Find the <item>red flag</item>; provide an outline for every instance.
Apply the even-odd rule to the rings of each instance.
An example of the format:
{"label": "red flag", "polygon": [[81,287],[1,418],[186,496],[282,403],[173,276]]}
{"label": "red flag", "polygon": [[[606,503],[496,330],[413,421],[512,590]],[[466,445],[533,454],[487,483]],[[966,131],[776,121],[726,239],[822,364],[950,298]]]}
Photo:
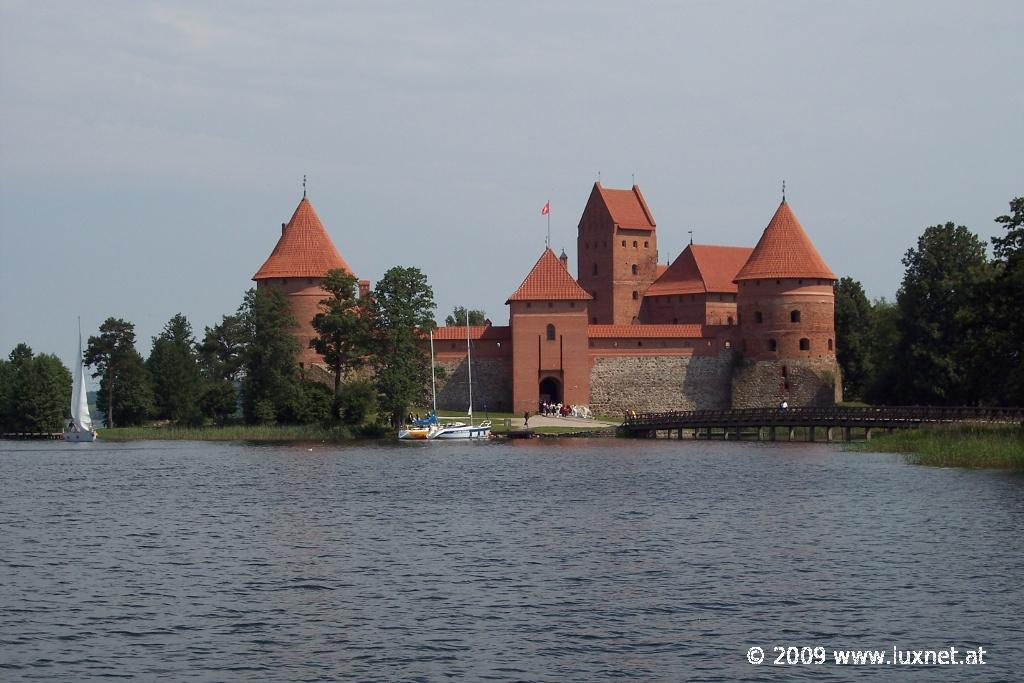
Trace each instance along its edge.
{"label": "red flag", "polygon": [[550,211],[550,203],[549,201],[544,204],[541,210],[541,215],[548,215]]}

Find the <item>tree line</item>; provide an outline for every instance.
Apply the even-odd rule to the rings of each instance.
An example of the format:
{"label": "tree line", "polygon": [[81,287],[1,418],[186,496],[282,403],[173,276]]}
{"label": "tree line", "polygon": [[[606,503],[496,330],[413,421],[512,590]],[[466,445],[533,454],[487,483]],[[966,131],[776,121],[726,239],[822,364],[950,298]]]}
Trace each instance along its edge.
{"label": "tree line", "polygon": [[835,299],[837,358],[842,371],[845,399],[881,404],[906,405],[1024,405],[1024,196],[1011,200],[1009,213],[994,219],[1006,232],[993,238],[991,258],[985,242],[964,226],[949,222],[926,228],[901,261],[906,269],[894,302],[882,299],[869,302],[860,283],[846,276],[836,284]]}

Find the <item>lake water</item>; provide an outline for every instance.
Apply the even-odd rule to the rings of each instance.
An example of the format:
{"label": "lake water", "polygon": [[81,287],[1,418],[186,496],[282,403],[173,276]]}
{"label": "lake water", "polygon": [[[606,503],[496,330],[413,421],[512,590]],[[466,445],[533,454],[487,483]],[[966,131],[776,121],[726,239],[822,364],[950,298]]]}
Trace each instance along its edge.
{"label": "lake water", "polygon": [[[567,440],[539,442],[292,446],[192,443],[69,444],[0,442],[0,680],[85,680],[115,676],[176,680],[544,681],[827,680],[1021,680],[1024,663],[1024,477],[1015,473],[908,467],[898,456],[844,452],[837,446],[676,441]],[[985,648],[984,666],[840,666],[832,661],[832,649],[893,649]],[[828,648],[827,664],[773,664],[775,646]],[[766,650],[765,662],[755,667],[746,658],[753,645]]]}

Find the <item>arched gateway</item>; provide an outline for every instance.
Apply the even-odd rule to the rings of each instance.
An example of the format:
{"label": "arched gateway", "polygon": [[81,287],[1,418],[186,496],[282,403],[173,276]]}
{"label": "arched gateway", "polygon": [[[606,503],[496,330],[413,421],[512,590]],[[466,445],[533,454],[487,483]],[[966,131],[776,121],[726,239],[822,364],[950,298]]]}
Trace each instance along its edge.
{"label": "arched gateway", "polygon": [[562,403],[562,386],[560,381],[554,377],[546,377],[540,381],[539,392],[540,403]]}

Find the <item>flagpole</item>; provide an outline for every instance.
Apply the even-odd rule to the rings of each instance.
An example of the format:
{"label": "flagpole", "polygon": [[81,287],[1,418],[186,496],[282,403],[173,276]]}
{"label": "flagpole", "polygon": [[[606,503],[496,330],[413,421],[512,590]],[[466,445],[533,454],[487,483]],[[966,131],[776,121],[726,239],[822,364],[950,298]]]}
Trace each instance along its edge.
{"label": "flagpole", "polygon": [[546,244],[547,248],[550,248],[550,238],[551,234],[550,225],[550,200],[548,200],[547,205],[548,209],[547,214],[547,239]]}

